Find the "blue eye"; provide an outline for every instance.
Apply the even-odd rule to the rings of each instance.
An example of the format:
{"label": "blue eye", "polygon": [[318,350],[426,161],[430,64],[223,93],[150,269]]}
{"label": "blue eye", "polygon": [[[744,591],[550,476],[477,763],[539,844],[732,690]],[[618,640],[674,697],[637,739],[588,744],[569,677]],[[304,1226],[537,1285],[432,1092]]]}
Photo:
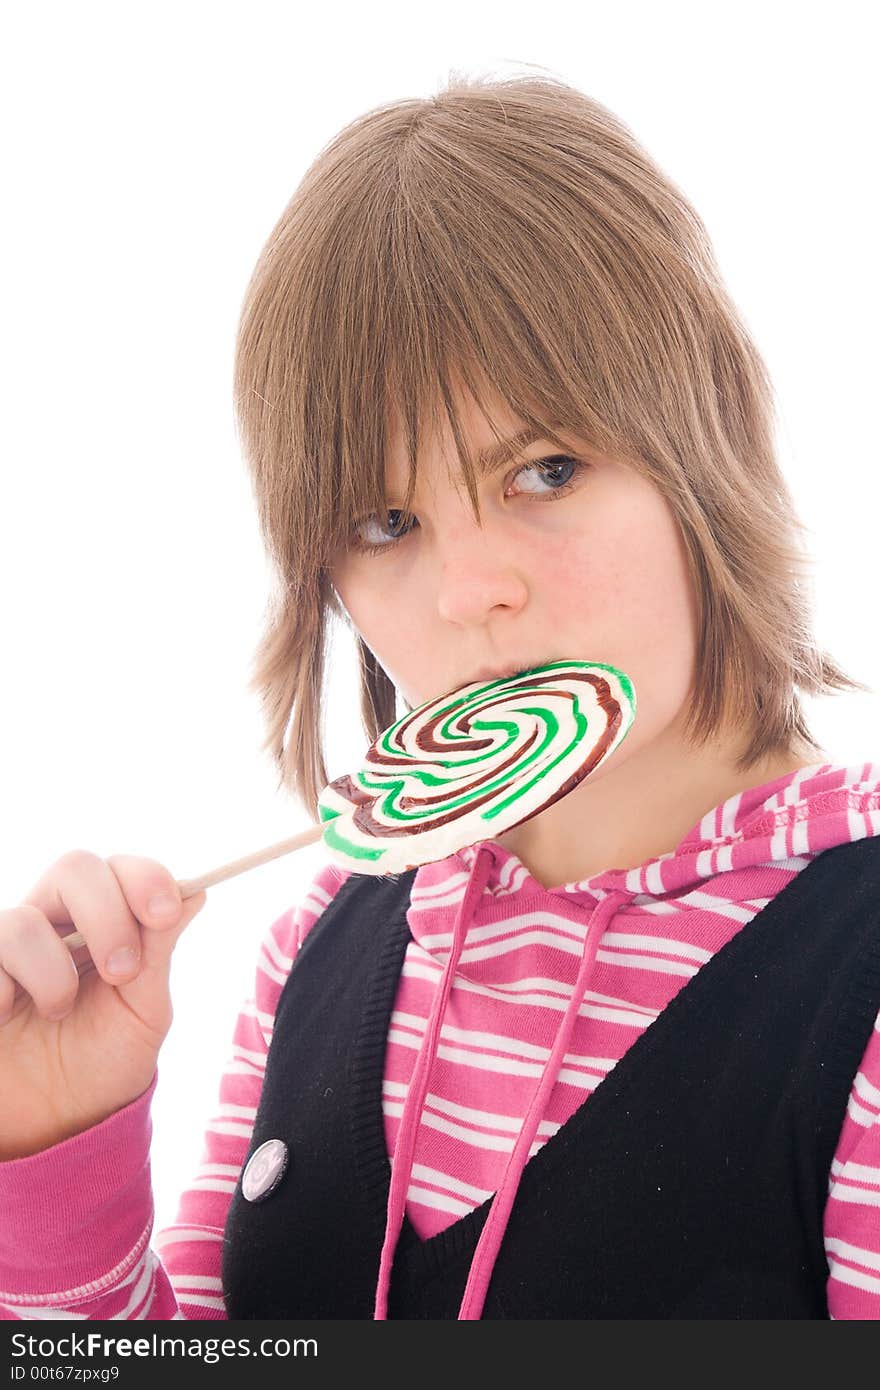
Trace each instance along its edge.
{"label": "blue eye", "polygon": [[[368,541],[361,541],[359,536],[355,538],[355,544],[364,548],[368,551],[384,550],[391,547],[395,541],[401,538],[404,514],[400,509],[391,509],[384,514],[388,519],[395,518],[390,524],[391,538],[384,543],[375,544]],[[376,525],[376,529],[383,529],[378,524],[378,518],[374,515],[366,518],[361,527]]]}
{"label": "blue eye", "polygon": [[[586,471],[590,465],[582,461],[566,455],[557,455],[552,457],[533,460],[519,466],[511,477],[516,478],[522,473],[534,470],[545,482],[550,484],[550,491],[537,491],[526,488],[520,495],[531,500],[555,501],[566,495],[575,487],[578,475]],[[390,536],[385,540],[371,541],[364,538],[363,531],[365,527],[374,527],[378,532],[383,529],[376,514],[363,519],[355,529],[350,542],[351,548],[359,553],[370,554],[390,553],[410,533],[404,529],[406,522],[406,513],[399,509],[390,509],[383,514],[389,521]],[[559,480],[560,470],[566,475]],[[417,520],[413,516],[412,520],[417,525]]]}
{"label": "blue eye", "polygon": [[[567,490],[570,481],[579,468],[584,466],[574,459],[567,456],[555,456],[551,458],[538,460],[524,464],[517,472],[517,476],[530,470],[545,470],[537,474],[545,480],[554,484],[550,496],[557,496]],[[559,470],[570,470],[562,480],[553,476],[558,474]],[[549,496],[544,493],[538,495]]]}

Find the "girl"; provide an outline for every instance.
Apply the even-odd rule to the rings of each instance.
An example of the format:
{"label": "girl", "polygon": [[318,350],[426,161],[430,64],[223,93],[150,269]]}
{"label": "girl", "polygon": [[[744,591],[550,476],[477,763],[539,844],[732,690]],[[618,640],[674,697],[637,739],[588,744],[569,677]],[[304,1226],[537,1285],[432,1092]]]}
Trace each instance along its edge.
{"label": "girl", "polygon": [[[456,79],[433,99],[397,101],[356,119],[318,156],[268,239],[246,295],[237,345],[235,399],[264,539],[279,581],[254,671],[281,780],[312,812],[327,778],[320,733],[327,615],[349,625],[361,655],[361,719],[370,742],[406,709],[464,683],[566,658],[612,663],[634,680],[639,710],[632,732],[596,774],[527,823],[415,871],[378,878],[323,866],[305,898],[268,928],[197,1173],[171,1226],[151,1241],[150,1113],[159,1049],[169,1026],[168,973],[173,946],[206,897],[181,902],[169,870],[151,860],[74,852],[57,861],[18,905],[0,913],[1,1300],[5,1318],[874,1318],[880,1310],[880,766],[839,766],[813,741],[797,694],[863,689],[813,643],[799,528],[774,449],[772,391],[761,359],[724,288],[701,220],[616,116],[566,84],[539,77],[501,81]],[[97,969],[77,979],[56,928],[81,930]]]}

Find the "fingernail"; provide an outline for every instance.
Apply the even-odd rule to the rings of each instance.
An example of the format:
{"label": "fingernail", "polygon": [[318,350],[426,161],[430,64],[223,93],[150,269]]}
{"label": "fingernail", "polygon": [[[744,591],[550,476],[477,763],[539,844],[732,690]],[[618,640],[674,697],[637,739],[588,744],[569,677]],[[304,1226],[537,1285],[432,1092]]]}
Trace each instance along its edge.
{"label": "fingernail", "polygon": [[149,915],[153,917],[166,920],[179,915],[180,911],[180,902],[172,894],[159,894],[149,900],[147,905]]}
{"label": "fingernail", "polygon": [[105,968],[108,974],[119,976],[130,975],[136,970],[139,959],[139,953],[131,947],[124,947],[115,951],[108,957]]}

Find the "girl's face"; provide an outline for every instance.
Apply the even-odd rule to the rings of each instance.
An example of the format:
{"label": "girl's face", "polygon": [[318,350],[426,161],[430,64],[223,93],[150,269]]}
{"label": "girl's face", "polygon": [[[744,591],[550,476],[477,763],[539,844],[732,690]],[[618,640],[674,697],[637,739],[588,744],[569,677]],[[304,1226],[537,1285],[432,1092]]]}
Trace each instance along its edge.
{"label": "girl's face", "polygon": [[[394,436],[385,479],[389,513],[362,520],[350,549],[335,559],[330,578],[356,630],[411,707],[476,679],[497,676],[555,660],[570,659],[609,663],[623,670],[635,684],[638,706],[634,727],[600,772],[659,739],[683,713],[695,673],[696,614],[683,543],[669,505],[655,487],[622,461],[594,453],[573,435],[560,432],[572,450],[564,455],[548,440],[535,440],[479,479],[481,526],[473,515],[447,422],[445,439],[431,442],[419,464],[418,483],[408,524],[397,512],[405,495],[407,471],[398,433]],[[493,433],[469,395],[461,401],[462,421],[474,452],[494,446]],[[517,433],[523,424],[495,397],[491,412],[504,440]]]}

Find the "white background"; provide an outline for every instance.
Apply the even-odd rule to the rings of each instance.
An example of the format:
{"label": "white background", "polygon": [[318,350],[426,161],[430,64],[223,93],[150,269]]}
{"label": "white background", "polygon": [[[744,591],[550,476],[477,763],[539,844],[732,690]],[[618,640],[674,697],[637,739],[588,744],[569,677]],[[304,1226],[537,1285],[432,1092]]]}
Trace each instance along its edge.
{"label": "white background", "polygon": [[[1,41],[0,100],[4,135],[0,459],[0,904],[11,907],[54,859],[69,848],[153,856],[183,879],[288,836],[309,823],[301,808],[276,792],[255,697],[245,690],[268,591],[250,486],[232,427],[231,374],[236,322],[245,285],[265,238],[318,150],[347,122],[381,102],[434,93],[453,70],[510,76],[538,66],[610,105],[688,196],[708,227],[725,279],[768,363],[780,403],[780,452],[814,555],[818,636],[848,671],[880,689],[876,596],[878,536],[876,186],[878,119],[870,4],[840,3],[825,10],[782,4],[588,3],[323,6],[259,3],[80,4],[29,4],[7,12]],[[157,1224],[172,1219],[177,1194],[193,1174],[237,1008],[250,989],[258,943],[267,926],[299,898],[322,861],[316,846],[209,889],[208,902],[178,947],[174,968],[175,1023],[164,1051],[154,1112]],[[807,703],[814,733],[837,761],[880,760],[880,698],[874,693]],[[328,758],[331,777],[359,764],[365,744],[358,718],[353,648],[341,632],[334,651]]]}

